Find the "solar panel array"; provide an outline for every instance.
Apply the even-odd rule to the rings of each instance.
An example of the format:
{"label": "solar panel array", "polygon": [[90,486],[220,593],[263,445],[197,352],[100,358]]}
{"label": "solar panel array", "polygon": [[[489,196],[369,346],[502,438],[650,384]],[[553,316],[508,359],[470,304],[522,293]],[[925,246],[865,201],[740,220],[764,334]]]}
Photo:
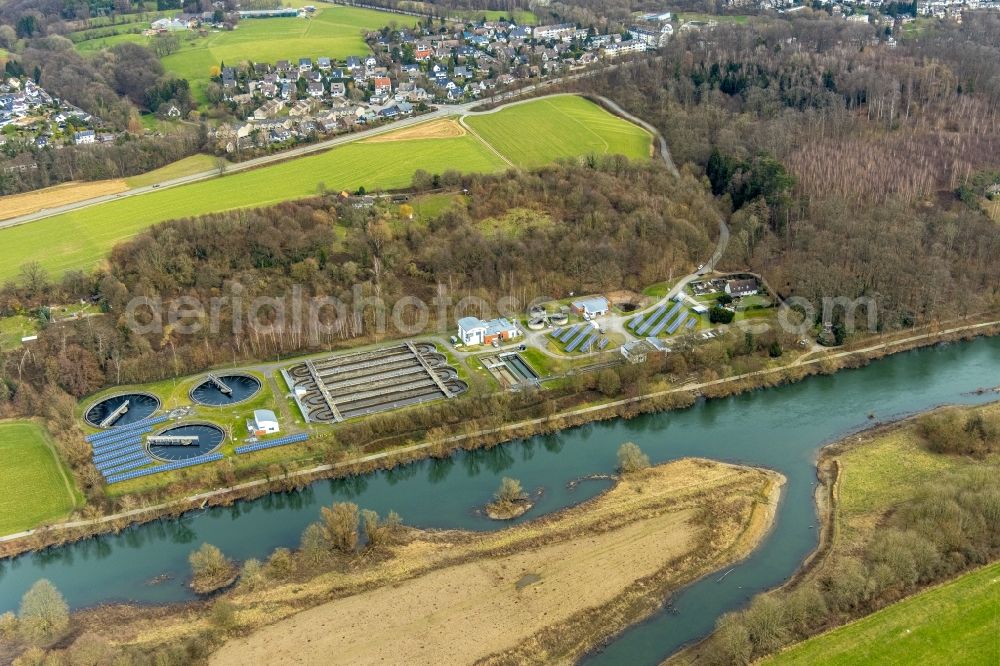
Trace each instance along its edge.
{"label": "solar panel array", "polygon": [[688,322],[685,327],[685,329],[689,329],[694,328],[697,323],[697,319],[693,318],[688,321]]}
{"label": "solar panel array", "polygon": [[583,329],[585,325],[579,324],[573,326],[569,328],[558,338],[561,342],[566,343],[575,335],[582,329]]}
{"label": "solar panel array", "polygon": [[628,325],[628,327],[634,330],[637,326],[643,323],[645,315],[640,315],[634,318]]}
{"label": "solar panel array", "polygon": [[298,433],[300,434],[291,435],[272,440],[264,441],[238,447],[234,448],[237,454],[244,454],[271,448],[304,441],[308,439],[309,435],[305,433]]}
{"label": "solar panel array", "polygon": [[112,475],[118,474],[146,466],[155,462],[154,460],[147,456],[144,457],[121,465],[103,472],[105,479]]}
{"label": "solar panel array", "polygon": [[141,434],[136,434],[124,439],[102,446],[93,445],[93,455],[95,460],[102,458],[111,453],[138,443],[141,441]]}
{"label": "solar panel array", "polygon": [[110,461],[144,450],[143,446],[138,441],[126,447],[121,448],[114,451],[97,456],[93,458],[94,463],[98,468]]}
{"label": "solar panel array", "polygon": [[206,463],[221,460],[223,456],[218,452],[185,460],[177,461],[154,467],[135,470],[111,475],[107,477],[107,482],[111,484],[133,479],[157,473],[176,470],[187,467]]}
{"label": "solar panel array", "polygon": [[667,334],[671,335],[687,320],[689,316],[689,312],[684,312],[681,316],[676,319],[667,329]]}
{"label": "solar panel array", "polygon": [[565,329],[560,327],[551,332],[551,336],[554,338],[558,338],[564,331]]}
{"label": "solar panel array", "polygon": [[598,344],[598,348],[597,346],[598,351],[603,350],[609,344],[610,340],[607,338],[603,338]]}
{"label": "solar panel array", "polygon": [[598,333],[592,333],[583,344],[579,350],[584,353],[588,352],[598,337]]}
{"label": "solar panel array", "polygon": [[645,319],[644,323],[637,328],[635,330],[638,335],[643,335],[663,313],[667,310],[667,306],[664,305],[659,307],[650,315]]}
{"label": "solar panel array", "polygon": [[89,435],[85,439],[88,443],[93,443],[114,437],[146,428],[150,428],[154,425],[167,420],[169,417],[165,415],[152,418],[148,418],[125,426],[116,427]]}
{"label": "solar panel array", "polygon": [[565,349],[566,352],[572,352],[581,344],[586,337],[589,331],[591,330],[589,326],[582,326],[577,334],[572,337]]}

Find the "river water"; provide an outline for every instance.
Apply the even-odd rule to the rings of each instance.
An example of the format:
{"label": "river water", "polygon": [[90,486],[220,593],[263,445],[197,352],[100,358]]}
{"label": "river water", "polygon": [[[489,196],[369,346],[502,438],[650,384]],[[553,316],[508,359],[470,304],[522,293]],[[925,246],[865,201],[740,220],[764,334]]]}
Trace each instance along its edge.
{"label": "river water", "polygon": [[479,451],[460,453],[446,460],[425,460],[388,471],[348,479],[320,481],[300,492],[275,495],[132,528],[119,535],[99,537],[0,563],[0,612],[15,609],[23,592],[40,577],[51,579],[74,609],[111,601],[168,602],[192,599],[185,584],[188,554],[204,542],[212,543],[237,560],[264,558],[277,546],[295,547],[304,528],[318,517],[320,506],[345,499],[382,513],[395,509],[409,525],[437,528],[496,529],[497,525],[472,511],[489,500],[504,475],[519,479],[527,490],[544,489],[544,494],[522,521],[586,500],[607,487],[608,481],[587,481],[571,490],[565,486],[571,479],[614,471],[617,447],[624,441],[634,441],[657,463],[692,455],[773,468],[788,477],[773,529],[758,549],[720,582],[716,573],[676,594],[669,610],[630,630],[586,662],[598,664],[654,664],[680,646],[707,634],[720,614],[740,607],[754,594],[787,580],[817,543],[818,529],[814,500],[815,462],[819,447],[855,430],[947,403],[979,404],[995,399],[996,393],[972,394],[977,388],[1000,385],[1000,337],[939,346],[898,354],[857,369],[730,398],[701,402],[689,409],[589,425]]}

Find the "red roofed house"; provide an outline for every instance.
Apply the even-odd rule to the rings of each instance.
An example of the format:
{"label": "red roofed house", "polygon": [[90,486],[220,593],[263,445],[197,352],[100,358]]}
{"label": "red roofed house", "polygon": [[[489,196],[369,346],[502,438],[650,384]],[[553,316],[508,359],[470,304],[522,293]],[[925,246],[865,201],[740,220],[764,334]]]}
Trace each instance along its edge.
{"label": "red roofed house", "polygon": [[376,77],[374,80],[375,95],[386,94],[390,94],[392,90],[391,80],[387,77]]}

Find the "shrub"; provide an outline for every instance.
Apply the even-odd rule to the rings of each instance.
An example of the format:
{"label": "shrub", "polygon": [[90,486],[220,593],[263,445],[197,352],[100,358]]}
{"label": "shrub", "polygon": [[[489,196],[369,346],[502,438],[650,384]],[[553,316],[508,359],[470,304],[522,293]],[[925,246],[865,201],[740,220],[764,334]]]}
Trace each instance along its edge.
{"label": "shrub", "polygon": [[649,467],[650,463],[649,457],[633,442],[625,442],[620,446],[617,454],[618,458],[618,468],[621,473],[625,474],[634,473]]}
{"label": "shrub", "polygon": [[367,548],[371,550],[381,549],[391,544],[402,522],[400,516],[394,512],[390,512],[384,520],[380,520],[376,511],[366,510],[362,512],[362,523],[367,543]]}
{"label": "shrub", "polygon": [[215,626],[225,631],[231,631],[236,625],[236,606],[231,602],[225,599],[221,599],[212,606],[209,617],[210,622]]}
{"label": "shrub", "polygon": [[214,591],[229,584],[235,576],[236,571],[233,563],[225,557],[221,550],[213,545],[206,543],[190,554],[189,559],[192,570],[192,586],[195,591],[202,594]]}
{"label": "shrub", "polygon": [[264,567],[259,560],[251,558],[244,563],[240,576],[240,584],[241,588],[250,591],[256,590],[263,584],[265,576],[264,571]]}
{"label": "shrub", "polygon": [[63,597],[51,582],[46,579],[39,579],[25,594],[22,598],[19,611],[20,632],[25,641],[35,644],[45,644],[60,638],[69,628],[69,609]]}
{"label": "shrub", "polygon": [[734,312],[723,307],[716,305],[711,308],[709,312],[709,321],[714,324],[719,323],[724,324],[728,324],[732,322],[735,316]]}
{"label": "shrub", "polygon": [[359,518],[357,504],[349,503],[337,503],[330,507],[323,507],[321,511],[322,522],[325,536],[331,547],[344,553],[351,553],[356,550],[358,541],[358,524]]}
{"label": "shrub", "polygon": [[502,503],[512,503],[523,499],[525,496],[521,483],[517,480],[508,477],[504,477],[495,495],[496,501]]}
{"label": "shrub", "polygon": [[286,548],[278,548],[273,552],[266,565],[264,571],[267,577],[273,580],[284,580],[289,578],[295,571],[295,564],[290,550]]}

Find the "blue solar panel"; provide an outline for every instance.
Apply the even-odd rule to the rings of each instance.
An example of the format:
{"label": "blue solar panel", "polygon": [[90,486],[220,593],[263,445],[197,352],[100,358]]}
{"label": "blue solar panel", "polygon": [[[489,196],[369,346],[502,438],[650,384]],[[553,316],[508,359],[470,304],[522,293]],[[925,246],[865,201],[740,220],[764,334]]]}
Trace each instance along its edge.
{"label": "blue solar panel", "polygon": [[93,454],[95,457],[100,456],[115,450],[141,442],[141,434],[137,434],[127,438],[105,445],[93,445]]}
{"label": "blue solar panel", "polygon": [[91,446],[95,451],[110,447],[117,443],[137,438],[149,430],[149,428],[120,434],[114,437],[104,439],[91,443]]}
{"label": "blue solar panel", "polygon": [[563,333],[565,329],[560,327],[560,328],[556,329],[549,334],[553,337],[557,338]]}
{"label": "blue solar panel", "polygon": [[681,316],[676,319],[667,329],[667,334],[671,335],[687,320],[689,316],[689,312],[684,312]]}
{"label": "blue solar panel", "polygon": [[248,445],[241,446],[234,449],[237,454],[244,454],[284,445],[305,441],[308,439],[309,435],[305,433],[298,433],[300,434],[291,435],[273,440],[263,441]]}
{"label": "blue solar panel", "polygon": [[571,352],[575,350],[581,343],[585,338],[590,330],[590,327],[583,327],[575,337],[574,336],[565,349],[566,352]]}
{"label": "blue solar panel", "polygon": [[697,323],[697,318],[693,318],[688,321],[688,322],[685,327],[686,329],[690,329],[694,327]]}
{"label": "blue solar panel", "polygon": [[106,480],[108,477],[149,465],[155,461],[150,458],[146,456],[143,457],[102,472],[102,473]]}
{"label": "blue solar panel", "polygon": [[583,328],[583,325],[578,324],[571,327],[559,338],[561,342],[566,343]]}
{"label": "blue solar panel", "polygon": [[107,461],[116,459],[143,449],[141,442],[136,442],[124,447],[99,455],[94,456],[93,459],[95,465],[99,466]]}
{"label": "blue solar panel", "polygon": [[639,315],[632,320],[628,325],[629,328],[634,330],[636,326],[640,325],[644,321],[645,315]]}
{"label": "blue solar panel", "polygon": [[194,458],[170,463],[154,467],[147,468],[111,475],[107,478],[107,483],[111,484],[153,474],[176,470],[187,467],[206,463],[221,460],[223,456],[219,453],[214,453]]}
{"label": "blue solar panel", "polygon": [[[112,461],[105,466],[98,468],[105,477],[130,469],[140,466],[152,463],[152,459],[147,455],[145,451],[141,451],[131,455]],[[140,465],[137,461],[142,461]]]}
{"label": "blue solar panel", "polygon": [[638,335],[643,335],[663,314],[667,310],[667,306],[664,305],[657,308],[645,321],[640,327],[635,330]]}
{"label": "blue solar panel", "polygon": [[598,344],[597,350],[603,350],[609,344],[610,340],[607,338],[603,338]]}
{"label": "blue solar panel", "polygon": [[588,352],[593,344],[597,340],[598,334],[593,332],[584,343],[579,351],[584,352]]}
{"label": "blue solar panel", "polygon": [[150,428],[154,425],[167,420],[168,416],[163,415],[157,417],[149,418],[124,426],[120,426],[89,435],[84,439],[88,442],[92,443],[133,431],[144,428]]}

